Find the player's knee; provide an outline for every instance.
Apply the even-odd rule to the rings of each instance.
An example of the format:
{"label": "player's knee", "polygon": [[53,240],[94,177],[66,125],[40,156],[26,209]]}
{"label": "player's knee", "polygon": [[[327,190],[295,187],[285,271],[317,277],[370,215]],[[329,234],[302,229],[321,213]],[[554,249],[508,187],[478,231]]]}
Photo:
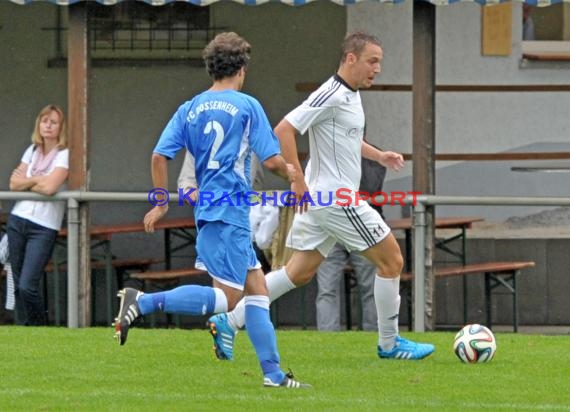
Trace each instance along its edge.
{"label": "player's knee", "polygon": [[404,266],[404,262],[403,257],[401,253],[396,253],[393,260],[394,269],[394,273],[401,274]]}
{"label": "player's knee", "polygon": [[315,271],[306,269],[302,270],[289,271],[287,272],[292,283],[297,287],[303,286],[310,282],[315,275]]}
{"label": "player's knee", "polygon": [[382,273],[388,275],[398,276],[402,272],[404,263],[401,253],[394,253],[390,258],[386,260],[381,268]]}

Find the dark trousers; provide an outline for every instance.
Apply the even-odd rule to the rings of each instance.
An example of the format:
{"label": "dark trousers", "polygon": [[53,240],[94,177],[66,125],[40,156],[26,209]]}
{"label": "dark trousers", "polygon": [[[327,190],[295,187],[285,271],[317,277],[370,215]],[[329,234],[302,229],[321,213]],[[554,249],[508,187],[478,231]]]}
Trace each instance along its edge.
{"label": "dark trousers", "polygon": [[16,324],[34,326],[45,325],[47,321],[44,306],[44,298],[40,286],[41,280],[45,273],[44,269],[52,254],[58,232],[54,230],[34,223],[11,214],[8,219],[7,226],[10,260],[12,267],[14,281],[16,302]]}

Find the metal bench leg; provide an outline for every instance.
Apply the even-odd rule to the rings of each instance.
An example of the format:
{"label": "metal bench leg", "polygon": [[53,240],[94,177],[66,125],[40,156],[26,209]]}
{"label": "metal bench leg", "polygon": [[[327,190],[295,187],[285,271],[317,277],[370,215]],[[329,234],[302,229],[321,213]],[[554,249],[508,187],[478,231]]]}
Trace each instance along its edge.
{"label": "metal bench leg", "polygon": [[487,326],[491,329],[491,290],[499,286],[503,286],[513,295],[513,331],[518,333],[518,299],[517,278],[521,270],[514,270],[509,272],[504,272],[502,274],[489,273],[485,273],[485,296],[487,312]]}
{"label": "metal bench leg", "polygon": [[520,270],[515,270],[512,276],[513,298],[513,329],[516,334],[518,331],[518,295],[517,280],[519,273],[520,275]]}
{"label": "metal bench leg", "polygon": [[491,291],[492,288],[491,283],[491,278],[492,274],[486,271],[485,276],[485,295],[486,317],[486,325],[490,330],[492,327],[492,312]]}
{"label": "metal bench leg", "polygon": [[468,292],[467,279],[465,275],[463,275],[462,278],[463,299],[463,315],[464,325],[467,324],[468,320]]}

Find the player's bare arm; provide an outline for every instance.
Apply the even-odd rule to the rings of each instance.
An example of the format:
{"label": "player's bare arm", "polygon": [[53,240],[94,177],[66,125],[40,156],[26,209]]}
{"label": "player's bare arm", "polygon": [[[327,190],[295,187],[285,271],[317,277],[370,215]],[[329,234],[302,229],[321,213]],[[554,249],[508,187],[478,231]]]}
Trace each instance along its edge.
{"label": "player's bare arm", "polygon": [[[198,186],[195,175],[195,161],[193,156],[190,152],[186,152],[186,154],[182,168],[178,180],[178,188],[184,188],[184,193],[190,192],[189,197],[192,202],[196,202],[198,195]],[[186,200],[191,206],[192,204]]]}
{"label": "player's bare arm", "polygon": [[[157,153],[153,153],[151,163],[151,167],[152,179],[154,188],[162,188],[166,189],[168,187],[167,158]],[[154,225],[168,212],[168,203],[164,204],[166,205],[153,207],[145,216],[143,220],[146,232],[150,233],[154,232]]]}
{"label": "player's bare arm", "polygon": [[265,167],[274,173],[287,180],[291,183],[295,181],[296,177],[296,172],[294,166],[291,164],[286,162],[284,158],[280,155],[276,155],[269,158],[263,162],[263,166]]}
{"label": "player's bare arm", "polygon": [[295,204],[299,206],[297,210],[300,213],[305,213],[308,209],[308,202],[300,203],[305,193],[309,191],[305,181],[297,150],[296,141],[297,130],[285,118],[275,127],[275,132],[279,139],[281,148],[282,154],[286,162],[292,164],[295,170],[295,177],[291,184],[291,191],[295,193],[296,200]]}
{"label": "player's bare arm", "polygon": [[195,187],[196,188],[188,186],[184,189],[187,191],[191,191],[189,190],[195,189],[189,196],[192,201],[195,202],[196,202],[198,195],[198,189],[199,188]]}
{"label": "player's bare arm", "polygon": [[397,171],[401,170],[404,165],[404,160],[402,155],[398,153],[391,151],[383,151],[375,147],[364,141],[363,140],[362,147],[362,156],[368,159],[373,160],[385,167],[392,170]]}

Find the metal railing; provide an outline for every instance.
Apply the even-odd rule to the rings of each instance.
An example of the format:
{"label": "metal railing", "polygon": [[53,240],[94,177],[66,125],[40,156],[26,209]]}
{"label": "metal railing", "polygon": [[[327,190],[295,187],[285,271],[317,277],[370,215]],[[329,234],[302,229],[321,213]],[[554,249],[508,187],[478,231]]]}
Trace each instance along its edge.
{"label": "metal railing", "polygon": [[[491,197],[419,195],[414,197],[408,196],[404,202],[412,205],[413,210],[414,260],[413,264],[414,282],[414,332],[425,332],[425,271],[427,265],[431,266],[432,262],[426,262],[425,250],[426,238],[426,205],[433,205],[527,206],[570,206],[570,197]],[[38,200],[59,201],[63,200],[67,202],[68,250],[68,328],[78,328],[79,310],[79,206],[80,202],[148,202],[148,192],[99,192],[67,191],[61,192],[53,196],[45,196],[33,193],[0,191],[0,200]],[[178,193],[171,193],[170,202],[178,202]],[[379,195],[376,200],[381,203],[384,199]]]}
{"label": "metal railing", "polygon": [[[505,197],[463,196],[452,196],[420,195],[415,198],[415,205],[412,205],[413,211],[414,259],[413,265],[414,281],[413,292],[414,298],[413,323],[415,332],[425,332],[426,327],[425,322],[425,309],[426,299],[425,280],[426,266],[432,267],[432,262],[426,262],[425,250],[426,238],[426,205],[459,205],[506,206],[570,206],[570,197]],[[405,203],[412,204],[414,198],[408,197]]]}
{"label": "metal railing", "polygon": [[[68,328],[79,328],[79,226],[80,222],[79,217],[79,204],[82,202],[148,202],[148,193],[108,192],[63,191],[51,196],[46,196],[34,193],[26,192],[12,192],[0,191],[0,200],[10,200],[14,201],[21,200],[60,201],[67,201],[67,210],[68,246],[67,253],[68,265],[68,284],[67,288],[68,294]],[[170,197],[170,201],[178,201],[178,193],[173,193]]]}

